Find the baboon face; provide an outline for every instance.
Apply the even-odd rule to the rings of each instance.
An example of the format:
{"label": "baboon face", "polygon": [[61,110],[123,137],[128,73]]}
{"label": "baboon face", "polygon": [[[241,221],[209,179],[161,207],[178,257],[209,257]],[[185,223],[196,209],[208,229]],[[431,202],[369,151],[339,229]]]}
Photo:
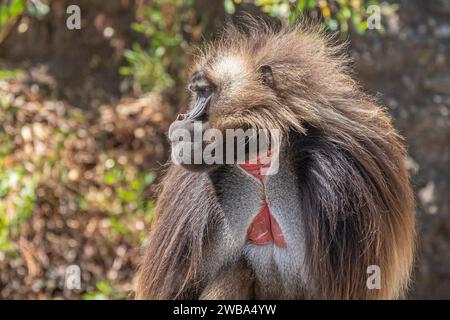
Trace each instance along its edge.
{"label": "baboon face", "polygon": [[201,52],[192,70],[192,77],[188,87],[192,93],[192,100],[189,115],[207,122],[209,126],[220,130],[229,129],[277,129],[283,134],[295,131],[306,134],[308,128],[332,128],[337,120],[348,116],[349,108],[336,109],[342,100],[351,98],[360,99],[354,95],[358,88],[349,71],[349,60],[345,52],[345,46],[336,45],[331,38],[323,35],[321,29],[294,27],[276,33],[267,28],[251,28],[244,33],[233,27],[229,27],[218,41]]}
{"label": "baboon face", "polygon": [[188,85],[191,96],[191,105],[187,116],[194,120],[208,122],[211,127],[220,129],[253,127],[252,123],[248,120],[252,113],[269,104],[276,98],[274,90],[275,84],[272,68],[268,65],[259,65],[237,54],[230,53],[226,56],[221,57],[217,56],[212,58],[204,64],[197,67]]}

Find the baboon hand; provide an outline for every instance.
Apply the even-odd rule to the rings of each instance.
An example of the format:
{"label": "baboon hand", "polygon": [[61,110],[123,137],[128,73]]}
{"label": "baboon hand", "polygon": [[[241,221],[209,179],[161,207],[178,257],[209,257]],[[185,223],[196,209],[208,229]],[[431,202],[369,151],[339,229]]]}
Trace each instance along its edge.
{"label": "baboon hand", "polygon": [[188,117],[184,114],[180,114],[170,127],[168,136],[171,143],[172,159],[175,163],[181,165],[186,169],[192,171],[203,171],[211,169],[215,167],[215,165],[206,163],[203,154],[204,148],[210,143],[207,141],[203,141],[203,137],[206,130],[209,129],[209,123],[207,122],[196,121]]}

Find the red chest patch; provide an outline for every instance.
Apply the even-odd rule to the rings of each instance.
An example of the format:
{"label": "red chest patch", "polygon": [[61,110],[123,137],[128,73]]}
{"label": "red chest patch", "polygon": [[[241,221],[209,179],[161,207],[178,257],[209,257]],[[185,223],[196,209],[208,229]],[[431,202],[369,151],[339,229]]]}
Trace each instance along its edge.
{"label": "red chest patch", "polygon": [[[285,240],[280,227],[275,218],[271,215],[269,206],[266,199],[261,210],[255,217],[247,230],[247,239],[254,244],[263,245],[274,243],[279,247],[287,247]],[[264,181],[265,177],[264,173],[270,166],[270,162],[263,163],[258,159],[255,164],[246,163],[240,164],[243,169],[258,179],[264,187]]]}

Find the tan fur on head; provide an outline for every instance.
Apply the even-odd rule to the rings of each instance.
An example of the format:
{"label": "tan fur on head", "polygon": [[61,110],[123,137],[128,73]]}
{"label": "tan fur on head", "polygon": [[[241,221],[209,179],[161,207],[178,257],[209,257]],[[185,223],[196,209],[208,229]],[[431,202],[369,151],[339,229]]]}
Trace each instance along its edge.
{"label": "tan fur on head", "polygon": [[[348,74],[348,59],[343,53],[343,46],[334,44],[332,38],[326,37],[321,27],[301,25],[276,31],[258,21],[248,19],[245,32],[232,25],[226,28],[222,36],[214,44],[203,51],[195,66],[194,71],[202,70],[218,88],[218,97],[209,110],[212,126],[219,128],[240,127],[244,124],[254,127],[261,127],[271,129],[280,129],[286,132],[292,127],[301,132],[305,131],[304,122],[313,122],[319,126],[321,121],[322,106],[332,106],[336,100],[347,99],[358,94],[354,80]],[[270,90],[261,81],[258,68],[265,65],[272,67],[275,87]]]}

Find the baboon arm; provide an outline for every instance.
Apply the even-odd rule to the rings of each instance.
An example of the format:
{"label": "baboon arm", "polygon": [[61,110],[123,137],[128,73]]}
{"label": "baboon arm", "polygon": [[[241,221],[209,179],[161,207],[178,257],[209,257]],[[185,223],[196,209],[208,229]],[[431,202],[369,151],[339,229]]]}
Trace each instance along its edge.
{"label": "baboon arm", "polygon": [[254,277],[251,270],[244,261],[239,261],[239,262],[223,269],[217,275],[206,287],[201,294],[200,299],[205,300],[245,300],[254,299]]}

